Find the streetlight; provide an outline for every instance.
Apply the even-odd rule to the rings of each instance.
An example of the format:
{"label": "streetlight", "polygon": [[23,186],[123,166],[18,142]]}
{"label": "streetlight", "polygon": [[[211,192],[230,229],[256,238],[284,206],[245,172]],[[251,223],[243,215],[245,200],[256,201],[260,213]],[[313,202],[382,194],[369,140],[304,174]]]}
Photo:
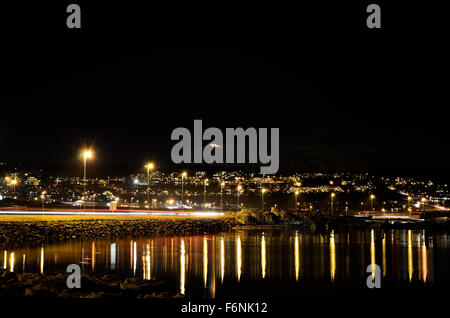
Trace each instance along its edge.
{"label": "streetlight", "polygon": [[92,208],[92,212],[94,212],[95,208],[96,193],[95,195],[95,192],[92,196],[92,203],[93,201]]}
{"label": "streetlight", "polygon": [[225,184],[222,180],[221,185],[221,213],[223,210],[223,189]]}
{"label": "streetlight", "polygon": [[182,194],[181,192],[182,197],[181,198],[181,204],[183,208],[184,200],[184,179],[187,175],[187,173],[186,172],[182,172],[181,177],[181,190]]}
{"label": "streetlight", "polygon": [[267,190],[264,188],[262,188],[261,191],[262,205],[262,211],[264,211],[264,194]]}
{"label": "streetlight", "polygon": [[335,193],[331,193],[331,212],[333,216],[334,214],[333,209],[334,201]]}
{"label": "streetlight", "polygon": [[243,186],[239,185],[237,187],[237,198],[238,212],[240,209],[239,200],[239,196],[242,189],[242,187]]}
{"label": "streetlight", "polygon": [[150,184],[150,173],[149,175],[150,170],[154,168],[154,167],[153,163],[149,162],[145,167],[147,168],[147,198],[148,210],[150,210],[150,202],[149,198]]}
{"label": "streetlight", "polygon": [[371,205],[371,211],[373,211],[373,200],[375,197],[376,196],[372,194],[370,195]]}
{"label": "streetlight", "polygon": [[43,191],[41,195],[42,203],[42,209],[43,213],[45,209],[44,203],[45,205],[45,197],[46,191]]}
{"label": "streetlight", "polygon": [[411,211],[410,207],[410,203],[412,199],[412,198],[413,197],[409,196],[407,198],[407,209],[410,213]]}
{"label": "streetlight", "polygon": [[206,193],[206,188],[208,180],[209,179],[205,179],[204,182],[204,208],[206,211],[206,195],[207,191]]}
{"label": "streetlight", "polygon": [[421,201],[423,205],[423,212],[426,212],[426,208],[425,205],[427,200],[424,196],[421,200]]}
{"label": "streetlight", "polygon": [[294,207],[296,212],[298,210],[297,201],[297,197],[299,193],[299,192],[297,189],[294,193],[295,202],[295,206]]}
{"label": "streetlight", "polygon": [[14,179],[10,181],[10,184],[14,185],[13,186],[14,195],[15,203],[15,208],[17,211],[17,205],[16,190],[17,179]]}
{"label": "streetlight", "polygon": [[89,150],[85,150],[83,154],[84,164],[84,176],[83,180],[84,192],[85,199],[84,200],[84,208],[85,210],[86,196],[86,169],[87,159],[90,159],[92,156],[92,152]]}
{"label": "streetlight", "polygon": [[14,185],[13,186],[14,195],[15,197],[16,189],[17,179],[14,179],[10,181],[10,184]]}

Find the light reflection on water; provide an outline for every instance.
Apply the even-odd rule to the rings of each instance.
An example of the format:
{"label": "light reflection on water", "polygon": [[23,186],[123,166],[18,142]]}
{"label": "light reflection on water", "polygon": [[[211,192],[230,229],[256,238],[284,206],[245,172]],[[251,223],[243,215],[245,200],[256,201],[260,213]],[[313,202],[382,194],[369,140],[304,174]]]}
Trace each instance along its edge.
{"label": "light reflection on water", "polygon": [[[448,282],[450,278],[447,272],[450,254],[447,250],[449,236],[445,233],[426,235],[425,231],[408,230],[333,232],[318,234],[289,231],[268,231],[247,230],[214,235],[174,237],[61,242],[36,246],[31,245],[3,250],[1,263],[5,270],[20,272],[43,272],[64,271],[68,264],[79,263],[83,271],[99,273],[115,272],[147,279],[163,279],[175,290],[183,294],[212,297],[241,294],[259,294],[272,295],[274,286],[282,286],[284,294],[292,294],[301,288],[327,288],[337,284],[365,289],[366,269],[369,264],[378,264],[382,269],[383,281],[393,286],[406,286],[417,283],[431,287],[436,281]],[[371,273],[375,276],[375,265]]]}

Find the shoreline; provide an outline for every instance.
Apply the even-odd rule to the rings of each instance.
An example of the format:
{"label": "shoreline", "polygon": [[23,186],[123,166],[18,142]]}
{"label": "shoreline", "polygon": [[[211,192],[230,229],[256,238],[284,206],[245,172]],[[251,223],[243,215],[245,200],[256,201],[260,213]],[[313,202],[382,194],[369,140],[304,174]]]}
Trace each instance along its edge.
{"label": "shoreline", "polygon": [[116,216],[112,217],[100,216],[12,216],[0,216],[0,245],[7,246],[16,246],[27,241],[39,243],[67,240],[85,240],[130,237],[193,235],[202,235],[226,232],[234,230],[259,229],[272,229],[291,228],[307,231],[386,229],[412,229],[445,230],[450,229],[450,221],[446,221],[438,223],[431,220],[413,223],[393,223],[388,220],[371,220],[346,216],[312,215],[290,215],[276,214],[272,212],[259,212],[245,211],[234,214],[212,218],[208,217],[157,216]]}

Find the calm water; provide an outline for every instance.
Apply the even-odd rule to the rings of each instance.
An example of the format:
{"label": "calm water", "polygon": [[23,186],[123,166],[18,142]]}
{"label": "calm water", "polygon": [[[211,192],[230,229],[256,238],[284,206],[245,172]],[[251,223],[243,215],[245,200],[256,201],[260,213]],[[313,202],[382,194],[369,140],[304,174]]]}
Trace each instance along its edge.
{"label": "calm water", "polygon": [[83,271],[99,273],[118,272],[147,279],[161,279],[167,281],[173,290],[189,295],[212,297],[235,295],[295,295],[301,292],[312,292],[320,290],[344,288],[367,288],[365,282],[368,275],[365,270],[369,264],[375,263],[381,266],[382,282],[384,287],[433,286],[450,282],[448,270],[450,264],[449,237],[447,233],[427,233],[423,231],[408,230],[333,232],[319,234],[315,233],[304,233],[288,230],[261,231],[257,230],[242,230],[218,235],[166,237],[135,239],[75,241],[38,245],[31,245],[10,249],[2,248],[0,257],[3,268],[20,273],[65,270],[68,264],[79,263]]}

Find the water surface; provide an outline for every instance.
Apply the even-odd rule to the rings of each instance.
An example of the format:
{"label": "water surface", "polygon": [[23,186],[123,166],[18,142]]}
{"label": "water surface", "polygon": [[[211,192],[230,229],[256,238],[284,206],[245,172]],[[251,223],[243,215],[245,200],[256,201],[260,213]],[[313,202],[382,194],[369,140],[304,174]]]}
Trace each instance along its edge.
{"label": "water surface", "polygon": [[64,271],[68,264],[80,264],[83,272],[106,273],[117,273],[149,279],[165,280],[173,291],[193,296],[219,297],[242,295],[291,295],[343,288],[366,289],[366,279],[371,273],[366,266],[377,263],[381,269],[383,287],[400,287],[419,286],[429,288],[439,284],[446,285],[450,280],[448,269],[450,264],[449,237],[446,232],[434,233],[412,230],[376,230],[320,233],[306,233],[286,229],[265,231],[259,230],[243,230],[214,235],[134,238],[113,240],[69,241],[41,245],[31,244],[9,249],[2,248],[0,258],[4,269],[20,273],[26,272],[41,273],[45,272]]}

